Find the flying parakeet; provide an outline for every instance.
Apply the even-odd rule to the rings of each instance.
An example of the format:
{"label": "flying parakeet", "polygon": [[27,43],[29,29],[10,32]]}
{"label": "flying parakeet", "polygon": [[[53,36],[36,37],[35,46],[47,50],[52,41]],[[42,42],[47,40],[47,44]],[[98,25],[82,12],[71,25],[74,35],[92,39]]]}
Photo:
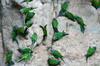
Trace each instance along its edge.
{"label": "flying parakeet", "polygon": [[34,23],[30,21],[26,21],[28,22],[25,22],[26,27],[28,28],[32,26],[33,24]]}
{"label": "flying parakeet", "polygon": [[20,11],[21,13],[26,15],[30,10],[36,9],[36,6],[35,8],[31,7],[29,8],[24,8],[20,9]]}
{"label": "flying parakeet", "polygon": [[53,35],[53,39],[51,40],[56,41],[60,39],[64,36],[66,35],[70,35],[68,33],[62,32],[58,32]]}
{"label": "flying parakeet", "polygon": [[54,33],[58,32],[58,22],[56,18],[53,18],[52,22],[52,26],[54,31]]}
{"label": "flying parakeet", "polygon": [[31,58],[32,58],[33,54],[32,56],[32,52],[30,53],[26,53],[22,55],[21,56],[19,60],[17,61],[20,62],[23,60],[27,60]]}
{"label": "flying parakeet", "polygon": [[82,34],[83,32],[84,34],[85,28],[86,24],[85,26],[84,21],[81,17],[77,16],[75,16],[75,19],[80,26]]}
{"label": "flying parakeet", "polygon": [[6,56],[6,62],[8,65],[6,66],[10,66],[14,65],[14,62],[12,60],[13,52],[12,51],[8,51],[7,55]]}
{"label": "flying parakeet", "polygon": [[38,37],[36,33],[34,33],[31,38],[32,42],[32,44],[33,46],[36,41]]}
{"label": "flying parakeet", "polygon": [[47,25],[43,26],[40,25],[41,29],[42,27],[43,35],[43,39],[44,41],[47,37],[47,27],[46,29]]}
{"label": "flying parakeet", "polygon": [[16,41],[16,42],[19,46],[19,43],[17,39],[17,34],[18,36],[16,29],[19,27],[17,26],[13,26],[12,35],[12,41]]}
{"label": "flying parakeet", "polygon": [[25,22],[29,21],[35,14],[34,12],[29,12],[26,14],[25,21]]}
{"label": "flying parakeet", "polygon": [[97,8],[96,9],[100,8],[100,0],[92,0],[91,2],[93,7]]}
{"label": "flying parakeet", "polygon": [[24,54],[27,53],[32,52],[31,48],[24,48],[20,49],[21,48],[17,49],[19,52]]}
{"label": "flying parakeet", "polygon": [[88,58],[88,57],[92,56],[96,51],[96,46],[90,47],[92,46],[90,46],[87,51],[87,54],[85,55],[86,59],[87,62]]}
{"label": "flying parakeet", "polygon": [[27,2],[28,5],[28,2],[34,1],[32,0],[25,0],[21,2],[20,1],[20,5],[22,3]]}
{"label": "flying parakeet", "polygon": [[61,4],[61,9],[59,13],[58,18],[60,15],[61,17],[63,13],[65,13],[68,8],[68,6],[69,2],[66,1]]}
{"label": "flying parakeet", "polygon": [[64,63],[65,61],[63,59],[63,57],[59,51],[52,48],[51,49],[51,53],[55,58],[59,59],[60,58]]}
{"label": "flying parakeet", "polygon": [[48,61],[49,66],[55,66],[60,65],[60,61],[55,58],[49,58]]}
{"label": "flying parakeet", "polygon": [[64,13],[62,13],[62,16],[66,17],[71,20],[74,21],[75,21],[75,17],[71,12],[67,11]]}

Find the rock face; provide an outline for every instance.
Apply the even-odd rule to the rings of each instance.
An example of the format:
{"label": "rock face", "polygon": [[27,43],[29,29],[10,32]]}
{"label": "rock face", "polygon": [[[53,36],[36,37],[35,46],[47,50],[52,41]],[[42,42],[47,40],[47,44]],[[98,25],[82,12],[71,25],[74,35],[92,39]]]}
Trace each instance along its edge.
{"label": "rock face", "polygon": [[[69,36],[66,36],[61,39],[58,41],[57,41],[52,45],[52,42],[51,42],[53,34],[53,31],[51,23],[53,18],[56,17],[60,9],[60,4],[65,0],[58,0],[58,3],[57,0],[35,0],[31,2],[27,5],[26,3],[18,4],[23,0],[10,0],[12,1],[6,0],[2,0],[1,3],[1,13],[2,19],[0,19],[1,23],[0,24],[0,30],[0,66],[6,66],[5,63],[6,62],[4,57],[7,51],[7,50],[11,50],[14,52],[13,59],[14,63],[15,61],[15,65],[13,66],[24,66],[25,62],[26,61],[23,61],[19,63],[17,63],[17,61],[20,55],[21,54],[17,51],[18,47],[23,48],[29,46],[27,45],[31,45],[31,40],[29,37],[30,36],[34,33],[37,33],[38,35],[38,40],[36,43],[39,45],[34,48],[33,56],[28,62],[26,65],[27,66],[48,66],[47,61],[48,58],[51,57],[50,53],[47,49],[52,46],[52,47],[60,51],[64,57],[64,59],[66,63],[61,62],[61,65],[59,66],[100,66],[100,9],[96,10],[95,8],[91,6],[90,0],[70,0],[68,11],[72,12],[74,15],[78,15],[82,17],[84,19],[86,26],[86,30],[84,34],[81,33],[79,25],[75,22],[73,22],[68,19],[64,17],[60,17],[56,19],[59,21],[59,31],[63,31],[63,30],[67,33],[69,33]],[[20,43],[19,47],[15,42],[12,42],[11,36],[12,26],[16,25],[20,26],[24,26],[24,20],[25,16],[19,13],[19,9],[22,7],[37,7],[37,9],[33,10],[36,14],[31,20],[34,24],[29,29],[29,31],[28,40],[24,39],[25,38],[18,37],[19,43]],[[85,54],[88,47],[92,45],[96,45],[97,47],[97,52],[91,57],[89,59],[87,63],[86,62],[84,55]],[[48,27],[47,25],[48,32],[48,36],[46,40],[42,42],[42,31],[39,25],[46,25],[47,23]]]}

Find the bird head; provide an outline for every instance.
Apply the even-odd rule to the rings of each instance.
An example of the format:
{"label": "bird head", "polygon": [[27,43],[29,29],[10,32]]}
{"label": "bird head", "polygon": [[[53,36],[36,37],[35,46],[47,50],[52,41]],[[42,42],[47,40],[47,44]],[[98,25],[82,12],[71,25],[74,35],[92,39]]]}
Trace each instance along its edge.
{"label": "bird head", "polygon": [[49,50],[52,52],[55,50],[52,48]]}

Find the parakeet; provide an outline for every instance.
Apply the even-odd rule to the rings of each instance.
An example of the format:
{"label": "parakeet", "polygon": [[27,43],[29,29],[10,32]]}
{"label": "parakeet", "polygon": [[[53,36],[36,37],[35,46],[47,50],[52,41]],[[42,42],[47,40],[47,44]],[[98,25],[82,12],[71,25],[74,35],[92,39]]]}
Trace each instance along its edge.
{"label": "parakeet", "polygon": [[93,7],[97,8],[96,9],[100,8],[100,0],[92,0],[91,2]]}
{"label": "parakeet", "polygon": [[28,28],[32,26],[33,24],[34,23],[30,21],[26,21],[28,22],[25,22],[26,27]]}
{"label": "parakeet", "polygon": [[35,14],[34,12],[29,12],[26,14],[25,21],[25,22],[29,21]]}
{"label": "parakeet", "polygon": [[35,8],[31,7],[29,8],[24,8],[20,9],[20,13],[25,14],[25,15],[31,10],[36,9],[36,6]]}
{"label": "parakeet", "polygon": [[47,27],[46,29],[47,25],[43,26],[40,25],[41,29],[42,27],[43,35],[43,39],[44,41],[47,37]]}
{"label": "parakeet", "polygon": [[22,48],[20,49],[21,48],[17,49],[19,52],[24,54],[27,53],[32,52],[31,48]]}
{"label": "parakeet", "polygon": [[19,43],[17,39],[17,34],[18,36],[16,29],[19,27],[17,26],[13,26],[12,35],[12,41],[16,41],[16,42],[19,46]]}
{"label": "parakeet", "polygon": [[87,51],[87,54],[85,55],[86,59],[87,62],[88,58],[88,57],[92,56],[96,51],[96,46],[90,47],[92,46],[90,46]]}
{"label": "parakeet", "polygon": [[20,59],[17,61],[20,62],[23,60],[27,60],[31,58],[32,58],[33,54],[32,56],[32,52],[30,53],[26,53],[21,55]]}
{"label": "parakeet", "polygon": [[61,9],[59,13],[58,18],[60,15],[61,17],[63,13],[65,13],[68,8],[68,6],[69,2],[66,1],[61,4]]}
{"label": "parakeet", "polygon": [[55,58],[59,59],[60,58],[64,63],[65,61],[63,59],[63,57],[59,51],[52,48],[51,49],[51,53]]}
{"label": "parakeet", "polygon": [[20,1],[20,5],[22,3],[27,2],[28,5],[28,2],[34,1],[32,0],[25,0],[21,2]]}
{"label": "parakeet", "polygon": [[8,65],[6,66],[10,66],[14,65],[14,62],[12,60],[13,52],[12,51],[8,51],[7,55],[6,56],[6,62]]}
{"label": "parakeet", "polygon": [[58,32],[58,22],[56,18],[53,18],[52,22],[52,26],[55,33]]}
{"label": "parakeet", "polygon": [[62,13],[62,16],[66,17],[71,20],[74,21],[75,21],[75,17],[71,12],[67,11],[64,13]]}
{"label": "parakeet", "polygon": [[55,41],[56,41],[62,38],[63,36],[68,35],[70,34],[63,32],[58,32],[54,34],[52,40]]}
{"label": "parakeet", "polygon": [[36,41],[38,37],[36,33],[34,33],[31,38],[32,42],[32,44],[33,46]]}
{"label": "parakeet", "polygon": [[60,65],[60,61],[55,58],[51,57],[53,58],[49,58],[48,61],[48,65],[51,66],[56,66]]}
{"label": "parakeet", "polygon": [[83,32],[84,34],[85,28],[86,24],[85,26],[84,21],[81,17],[77,16],[75,16],[75,19],[80,26],[82,34]]}

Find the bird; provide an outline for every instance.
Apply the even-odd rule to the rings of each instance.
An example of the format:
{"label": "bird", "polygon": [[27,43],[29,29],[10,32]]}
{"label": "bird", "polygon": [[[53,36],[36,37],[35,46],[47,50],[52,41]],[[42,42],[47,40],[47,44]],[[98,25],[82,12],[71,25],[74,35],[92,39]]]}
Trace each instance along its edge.
{"label": "bird", "polygon": [[20,2],[20,4],[26,2],[27,2],[27,6],[28,4],[28,2],[32,2],[34,0],[22,0],[24,1]]}
{"label": "bird", "polygon": [[91,45],[88,49],[86,55],[85,53],[86,61],[87,61],[89,57],[93,55],[96,51],[97,47],[96,49],[96,46],[92,46],[91,48]]}
{"label": "bird", "polygon": [[51,58],[49,58],[48,61],[48,65],[51,66],[55,66],[60,65],[60,61],[57,59],[53,57]]}
{"label": "bird", "polygon": [[92,0],[91,2],[93,7],[97,9],[100,8],[100,0]]}
{"label": "bird", "polygon": [[12,41],[16,41],[16,42],[19,46],[19,43],[17,39],[17,34],[18,36],[16,29],[18,28],[17,24],[16,26],[13,26],[12,35]]}
{"label": "bird", "polygon": [[23,54],[27,53],[32,52],[31,48],[18,48],[20,49],[16,49],[21,53]]}
{"label": "bird", "polygon": [[52,23],[52,28],[53,26],[54,33],[59,32],[58,29],[58,20],[55,18],[53,18]]}
{"label": "bird", "polygon": [[36,41],[38,37],[36,33],[34,33],[31,38],[32,44],[33,46]]}
{"label": "bird", "polygon": [[63,59],[63,57],[61,53],[59,51],[52,48],[51,49],[51,53],[56,59],[60,59],[59,58],[64,62],[65,62]]}
{"label": "bird", "polygon": [[43,39],[44,41],[47,37],[47,25],[43,26],[40,25],[41,30],[42,28],[43,34]]}
{"label": "bird", "polygon": [[14,62],[12,60],[13,52],[12,51],[8,51],[6,57],[6,62],[8,65],[6,66],[10,66],[14,65]]}

